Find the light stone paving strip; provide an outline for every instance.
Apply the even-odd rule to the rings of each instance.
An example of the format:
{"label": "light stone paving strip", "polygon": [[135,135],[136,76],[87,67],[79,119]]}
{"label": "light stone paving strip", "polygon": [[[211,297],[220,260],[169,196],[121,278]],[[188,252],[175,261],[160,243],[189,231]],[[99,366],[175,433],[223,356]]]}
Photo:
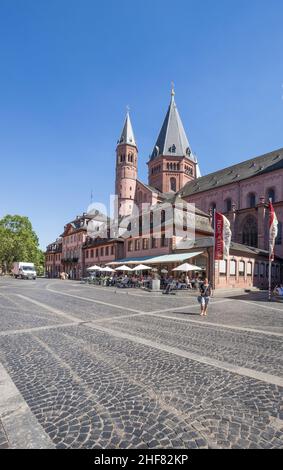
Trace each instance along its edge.
{"label": "light stone paving strip", "polygon": [[[199,305],[193,304],[189,304],[179,307],[174,307],[166,309],[160,309],[148,312],[139,310],[134,310],[124,306],[124,310],[133,311],[138,312],[135,314],[125,315],[121,315],[118,319],[130,318],[141,315],[145,315],[149,316],[152,315],[157,316],[163,318],[169,318],[174,320],[192,322],[205,324],[210,326],[249,332],[259,333],[268,335],[272,335],[280,337],[283,337],[283,333],[279,333],[270,331],[248,328],[216,323],[208,322],[204,320],[202,321],[192,320],[166,316],[167,315],[159,315],[167,312],[177,312],[186,308],[195,308],[199,309]],[[119,307],[113,304],[107,303],[93,299],[56,291],[50,289],[46,289],[60,295],[64,295],[95,303],[104,304],[112,307],[121,309],[123,307]],[[213,301],[213,305],[219,304],[227,302],[234,302],[230,299],[224,299],[220,300]],[[118,317],[109,317],[110,318],[91,320],[97,322],[112,321]]]}
{"label": "light stone paving strip", "polygon": [[127,307],[123,307],[113,304],[97,300],[86,297],[84,297],[76,295],[69,294],[65,292],[59,292],[53,289],[47,288],[46,290],[50,292],[52,292],[59,295],[62,295],[75,298],[86,301],[103,305],[108,306],[121,310],[121,308],[125,308],[123,309],[136,313],[141,313],[141,311],[136,309],[134,309]]}
{"label": "light stone paving strip", "polygon": [[272,307],[269,305],[264,305],[256,304],[255,302],[247,301],[240,299],[238,299],[239,302],[252,305],[255,306],[255,305],[259,308],[261,308],[269,310],[278,311],[282,313],[283,313],[283,310],[279,308],[273,307]]}
{"label": "light stone paving strip", "polygon": [[[161,313],[172,312],[176,312],[185,308],[199,308],[199,305],[187,305],[180,307],[158,310],[149,312],[143,311],[139,311],[135,314],[120,315],[119,317],[115,316],[106,318],[83,321],[73,315],[70,315],[61,310],[55,309],[48,305],[37,301],[28,297],[18,294],[16,295],[47,310],[52,313],[63,316],[73,321],[73,323],[107,322],[119,319],[133,318],[134,317],[143,315],[152,316],[184,322],[206,325],[216,328],[225,328],[225,329],[270,335],[279,337],[283,337],[283,333],[281,333],[263,330],[244,327],[240,327],[232,325],[228,325],[221,323],[208,322],[204,320],[194,320],[168,316],[166,315],[161,315]],[[33,329],[24,329],[20,330],[11,330],[7,332],[0,333],[2,335],[22,333],[31,331]],[[228,299],[213,302],[216,304],[232,301]],[[55,328],[52,326],[45,327],[35,327],[35,329],[42,329]],[[60,292],[60,294],[77,298],[77,296]],[[96,303],[98,302],[93,299],[87,299],[88,301]],[[122,309],[112,304],[107,303],[108,306],[111,306]],[[132,311],[132,309],[125,307],[125,310],[129,310]],[[102,303],[99,300],[98,303]]]}
{"label": "light stone paving strip", "polygon": [[246,327],[239,327],[235,325],[226,325],[228,324],[210,322],[205,320],[193,320],[186,318],[182,318],[164,315],[152,312],[153,313],[147,313],[147,315],[152,315],[159,318],[170,319],[176,321],[186,322],[194,324],[198,324],[206,326],[206,325],[215,328],[224,328],[226,329],[239,331],[255,333],[265,335],[270,335],[279,337],[283,337],[283,333],[281,333],[270,331],[257,329]]}
{"label": "light stone paving strip", "polygon": [[185,351],[178,348],[172,347],[149,340],[144,339],[139,337],[101,326],[95,324],[89,324],[88,327],[102,331],[117,337],[122,338],[163,351],[198,362],[218,368],[240,375],[255,379],[267,383],[283,387],[283,378],[273,375],[260,372],[243,367],[236,366],[232,364],[196,354]]}
{"label": "light stone paving strip", "polygon": [[65,312],[61,310],[56,309],[43,303],[37,301],[28,297],[24,296],[20,294],[15,294],[19,297],[36,305],[47,310],[52,313],[62,316],[69,320],[73,322],[81,322],[81,320],[73,316],[68,314]]}
{"label": "light stone paving strip", "polygon": [[[182,299],[175,297],[177,306],[169,309],[160,307],[173,305],[165,297],[142,300],[121,291],[119,297],[105,291],[100,294],[93,293],[99,300],[84,297],[91,289],[81,289],[78,296],[56,291],[56,296],[44,291],[47,283],[39,283],[35,288],[26,287],[29,296],[24,302],[36,300],[37,309],[31,306],[31,315],[50,315],[50,325],[43,326],[37,321],[19,325],[12,315],[7,336],[1,338],[1,358],[18,388],[41,425],[58,448],[104,448],[113,445],[116,449],[137,446],[171,448],[185,447],[258,448],[282,448],[283,425],[282,400],[282,385],[277,383],[280,359],[281,315],[283,310],[269,306],[273,313],[265,312],[265,305],[247,301],[253,308],[249,309],[234,299],[214,300],[211,305],[219,304],[219,308],[211,309],[211,321],[189,319],[187,311],[199,308],[198,304],[188,306],[189,297]],[[63,320],[67,313],[75,320],[54,325],[60,315]],[[15,329],[21,326],[25,327],[25,335],[17,335],[23,331]],[[4,324],[6,328],[5,305],[2,306]],[[260,372],[249,369],[262,364]],[[203,356],[203,350],[209,357],[212,352],[214,358]],[[232,358],[240,356],[235,365]],[[127,314],[120,316],[118,309]],[[244,312],[236,318],[233,314]],[[123,432],[116,435],[115,429]],[[234,317],[238,325],[233,326]],[[133,312],[132,306],[139,308]],[[229,303],[221,308],[223,302]]]}
{"label": "light stone paving strip", "polygon": [[2,364],[0,362],[0,413],[1,419],[8,442],[10,448],[23,449],[37,448],[40,449],[53,449],[55,446],[49,436],[45,432],[33,414]]}
{"label": "light stone paving strip", "polygon": [[17,330],[9,330],[2,332],[0,332],[0,337],[5,336],[19,335],[23,334],[32,333],[39,331],[51,330],[53,329],[64,328],[70,326],[75,326],[79,324],[83,324],[88,322],[75,322],[71,323],[65,323],[47,326],[34,327]]}

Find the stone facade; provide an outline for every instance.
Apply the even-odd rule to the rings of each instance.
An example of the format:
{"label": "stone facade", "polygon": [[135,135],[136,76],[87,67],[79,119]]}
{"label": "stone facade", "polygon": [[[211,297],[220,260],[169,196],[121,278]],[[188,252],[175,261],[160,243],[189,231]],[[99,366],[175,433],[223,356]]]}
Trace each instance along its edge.
{"label": "stone facade", "polygon": [[[202,257],[205,262],[206,273],[213,280],[216,287],[267,287],[266,267],[268,263],[268,200],[272,200],[279,223],[279,230],[275,250],[275,259],[272,269],[274,283],[279,282],[282,277],[283,243],[282,238],[283,206],[283,149],[242,162],[201,178],[197,159],[193,154],[177,109],[174,90],[172,90],[170,104],[160,132],[148,163],[148,185],[138,179],[138,150],[129,114],[127,113],[122,133],[116,147],[116,168],[115,191],[118,198],[118,210],[117,219],[119,223],[116,238],[110,238],[109,221],[106,216],[99,218],[92,214],[84,214],[66,225],[63,233],[60,259],[50,244],[46,253],[46,271],[49,276],[57,276],[60,271],[68,272],[71,278],[78,279],[86,275],[88,267],[94,264],[102,265],[122,259],[140,258],[182,252],[182,244],[174,232],[169,238],[162,230],[156,235],[150,226],[147,233],[128,233],[126,227],[140,223],[140,218],[148,217],[164,203],[174,204],[175,198],[196,205],[196,241],[195,248],[202,248]],[[213,266],[213,210],[224,213],[231,223],[233,242],[229,259],[224,262],[218,262]],[[91,230],[96,236],[90,236],[89,226],[97,219],[97,225]],[[138,209],[138,215],[133,213],[134,207]]]}
{"label": "stone facade", "polygon": [[62,269],[62,239],[59,239],[55,242],[50,244],[47,248],[45,256],[45,268],[47,276],[51,278],[56,278],[60,276],[60,273]]}

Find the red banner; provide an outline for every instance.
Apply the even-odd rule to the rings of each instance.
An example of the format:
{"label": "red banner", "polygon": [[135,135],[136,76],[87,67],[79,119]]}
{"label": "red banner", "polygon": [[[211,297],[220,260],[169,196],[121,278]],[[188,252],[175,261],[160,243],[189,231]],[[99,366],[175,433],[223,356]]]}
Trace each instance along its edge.
{"label": "red banner", "polygon": [[223,232],[224,224],[223,215],[219,213],[216,212],[215,215],[215,228],[214,226],[215,232],[215,248],[214,246],[215,252],[215,260],[223,260],[224,258],[224,245]]}

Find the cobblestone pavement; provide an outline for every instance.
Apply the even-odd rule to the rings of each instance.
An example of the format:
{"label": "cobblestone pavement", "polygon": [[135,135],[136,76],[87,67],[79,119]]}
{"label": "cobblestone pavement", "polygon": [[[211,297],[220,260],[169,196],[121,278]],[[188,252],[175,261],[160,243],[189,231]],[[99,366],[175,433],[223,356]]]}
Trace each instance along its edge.
{"label": "cobblestone pavement", "polygon": [[[0,369],[0,447],[21,447],[21,426],[9,425],[8,419],[13,413],[5,408],[5,400],[10,403],[7,380],[16,386],[21,398],[31,412],[30,427],[30,447],[87,448],[282,448],[283,444],[283,353],[283,305],[265,302],[263,294],[214,298],[207,319],[200,319],[195,296],[187,295],[165,296],[137,291],[126,292],[113,289],[95,288],[70,281],[64,282],[52,280],[23,281],[10,279],[0,279],[0,361],[8,374],[2,381]],[[13,423],[17,423],[19,412],[18,407],[14,411]],[[40,430],[32,433],[34,418]],[[43,438],[37,442],[38,433]]]}
{"label": "cobblestone pavement", "polygon": [[1,420],[0,421],[0,449],[8,449],[9,447],[8,439],[3,426]]}

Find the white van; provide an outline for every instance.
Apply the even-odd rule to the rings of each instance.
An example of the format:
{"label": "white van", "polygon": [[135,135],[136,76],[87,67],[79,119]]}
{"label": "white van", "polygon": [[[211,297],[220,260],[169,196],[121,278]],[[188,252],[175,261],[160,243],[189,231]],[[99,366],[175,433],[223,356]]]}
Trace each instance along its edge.
{"label": "white van", "polygon": [[28,279],[33,279],[35,280],[37,275],[34,264],[33,263],[21,262],[14,262],[12,272],[15,278]]}

